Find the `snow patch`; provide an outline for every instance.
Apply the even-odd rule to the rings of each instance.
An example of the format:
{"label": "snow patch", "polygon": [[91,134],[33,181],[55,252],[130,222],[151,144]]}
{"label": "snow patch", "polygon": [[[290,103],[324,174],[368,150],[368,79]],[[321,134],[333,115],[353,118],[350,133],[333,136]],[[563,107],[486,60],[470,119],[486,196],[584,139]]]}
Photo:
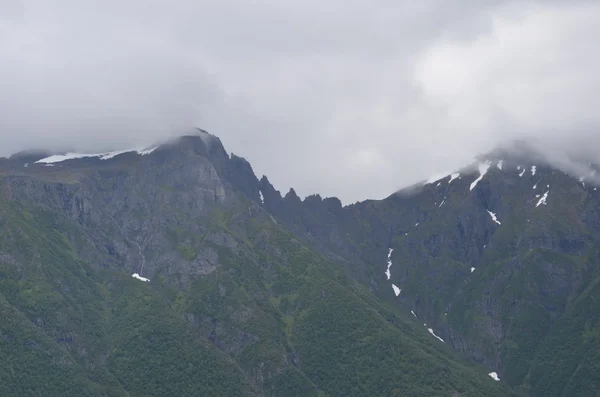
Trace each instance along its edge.
{"label": "snow patch", "polygon": [[392,284],[392,287],[396,296],[399,296],[401,292],[401,289],[394,284]]}
{"label": "snow patch", "polygon": [[[431,184],[447,177],[449,175],[446,173],[444,174],[439,174],[432,177],[427,180],[426,180],[425,184]],[[439,186],[441,182],[436,185]]]}
{"label": "snow patch", "polygon": [[442,342],[445,343],[445,342],[442,338],[435,334],[432,328],[428,328],[429,333],[436,338]]}
{"label": "snow patch", "polygon": [[475,267],[471,267],[470,271],[471,271],[472,274],[476,269]]}
{"label": "snow patch", "polygon": [[417,316],[413,310],[411,310],[411,314],[416,318],[417,318]]}
{"label": "snow patch", "polygon": [[122,154],[132,151],[133,150],[122,150],[120,151],[116,151],[103,154],[102,154],[99,156],[101,160],[107,160],[115,157]]}
{"label": "snow patch", "polygon": [[259,188],[259,192],[261,203],[264,204],[265,200],[264,202],[264,197],[262,192]]}
{"label": "snow patch", "polygon": [[470,186],[470,190],[472,191],[476,186],[483,178],[488,171],[492,163],[488,162],[486,163],[480,163],[478,167],[480,175],[479,176]]}
{"label": "snow patch", "polygon": [[498,376],[496,372],[492,372],[488,374],[490,377],[496,381],[500,381],[500,378]]}
{"label": "snow patch", "polygon": [[501,225],[501,222],[499,221],[498,220],[495,213],[492,212],[488,210],[487,211],[491,217],[493,221],[499,225]]}
{"label": "snow patch", "polygon": [[130,149],[110,152],[90,154],[86,154],[71,152],[65,154],[53,155],[39,160],[34,163],[50,164],[57,163],[69,160],[87,158],[91,158],[96,157],[102,160],[108,160],[122,154],[131,152],[135,152],[140,155],[146,155],[152,153],[157,147],[147,148]]}
{"label": "snow patch", "polygon": [[443,181],[441,181],[449,176],[450,176],[450,179],[448,183],[451,183],[455,179],[460,177],[460,173],[453,173],[451,174],[446,173],[442,174],[439,174],[434,176],[430,178],[425,181],[425,185],[430,184],[434,184],[432,183],[438,182],[436,186],[437,188],[441,185]]}
{"label": "snow patch", "polygon": [[439,208],[441,208],[445,202],[445,199],[444,199],[439,206]]}
{"label": "snow patch", "polygon": [[148,278],[142,277],[137,273],[133,273],[132,276],[132,277],[145,282],[150,282],[150,280]]}
{"label": "snow patch", "polygon": [[158,147],[159,146],[155,146],[155,147],[150,148],[142,150],[143,151],[138,151],[138,154],[143,155],[147,155],[155,151]]}
{"label": "snow patch", "polygon": [[497,167],[499,170],[503,170],[503,160],[500,160],[499,162],[498,160]]}
{"label": "snow patch", "polygon": [[391,276],[391,273],[390,268],[392,265],[391,257],[393,250],[392,248],[389,248],[387,259],[387,268],[385,273],[387,277],[387,280],[390,280]]}
{"label": "snow patch", "polygon": [[547,202],[546,202],[549,192],[550,191],[548,191],[544,193],[544,194],[539,200],[536,205],[536,207],[540,206],[542,204],[547,205]]}
{"label": "snow patch", "polygon": [[537,168],[534,164],[531,168],[532,177],[533,176],[535,176]]}
{"label": "snow patch", "polygon": [[520,172],[519,177],[522,177],[526,171],[526,169],[524,169]]}

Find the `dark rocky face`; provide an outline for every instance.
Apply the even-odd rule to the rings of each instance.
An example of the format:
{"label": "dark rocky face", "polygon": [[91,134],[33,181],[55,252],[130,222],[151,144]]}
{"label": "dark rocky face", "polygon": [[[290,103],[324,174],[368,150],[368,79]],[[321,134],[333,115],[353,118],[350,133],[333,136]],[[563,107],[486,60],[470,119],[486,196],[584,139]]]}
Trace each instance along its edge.
{"label": "dark rocky face", "polygon": [[[117,334],[125,341],[141,322],[153,324],[141,332],[149,346],[168,346],[170,335],[165,319],[175,324],[177,335],[208,354],[250,395],[287,395],[284,385],[297,383],[308,396],[323,390],[330,394],[358,395],[355,380],[369,365],[387,376],[369,375],[366,388],[371,395],[389,395],[400,384],[406,385],[415,360],[449,368],[448,372],[468,380],[459,387],[442,374],[435,380],[447,395],[476,390],[487,395],[508,395],[506,383],[531,396],[581,395],[586,372],[598,362],[587,354],[597,350],[595,298],[599,284],[600,196],[595,187],[519,154],[501,152],[479,159],[485,165],[376,201],[371,200],[344,207],[338,199],[313,195],[301,200],[292,188],[283,198],[264,175],[259,181],[247,160],[227,153],[219,139],[201,131],[158,147],[150,155],[128,152],[105,161],[97,157],[71,160],[48,166],[34,162],[48,154],[29,154],[0,161],[3,243],[0,248],[0,288],[29,291],[24,283],[46,283],[57,301],[48,300],[47,310],[55,310],[62,318],[45,315],[40,302],[12,296],[6,304],[25,313],[44,333],[71,351],[60,362],[86,361],[82,368],[104,368],[112,381],[143,390],[111,372],[125,368],[124,360],[146,349],[130,351],[99,330],[97,337],[71,323],[84,320],[96,324],[93,315],[78,317],[67,309],[56,309],[58,300],[72,296],[96,308],[90,312],[104,319],[111,312],[130,333]],[[438,351],[429,328],[451,348],[483,365],[485,373],[474,376],[449,349]],[[433,377],[414,374],[414,395],[431,395],[420,386],[431,383]],[[51,266],[58,271],[34,277],[31,270]],[[152,280],[148,284],[129,279],[133,272]],[[492,370],[500,374],[500,385],[484,375]],[[129,352],[122,357],[110,350],[116,346]],[[0,336],[13,334],[0,327]],[[558,349],[559,359],[548,358]],[[124,273],[131,286],[119,278]]]}

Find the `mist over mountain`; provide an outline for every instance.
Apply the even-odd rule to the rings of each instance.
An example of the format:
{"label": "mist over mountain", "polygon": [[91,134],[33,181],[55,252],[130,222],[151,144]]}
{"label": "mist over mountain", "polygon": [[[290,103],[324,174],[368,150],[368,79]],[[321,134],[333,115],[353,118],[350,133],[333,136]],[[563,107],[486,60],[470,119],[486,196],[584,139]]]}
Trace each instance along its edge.
{"label": "mist over mountain", "polygon": [[[482,162],[501,160],[509,164],[516,165],[523,163],[535,163],[560,170],[565,173],[594,185],[600,184],[600,177],[598,173],[600,161],[600,156],[594,149],[597,139],[594,134],[583,135],[584,140],[577,141],[577,145],[568,145],[576,138],[572,137],[567,140],[560,139],[546,140],[532,139],[528,140],[522,139],[504,142],[487,152],[476,153],[467,161],[452,168],[448,167],[444,172],[429,175],[426,179],[416,180],[395,190],[406,194],[417,189],[427,180],[439,178],[459,171],[476,174],[478,170],[478,164]],[[165,145],[171,145],[178,141],[178,137],[153,141],[146,141],[144,145],[138,145],[137,149],[129,146],[110,144],[105,143],[96,147],[91,145],[54,151],[47,149],[34,149],[26,150],[10,155],[10,159],[21,158],[36,161],[54,154],[90,157],[112,155],[129,151],[141,151]],[[186,129],[187,135],[201,137],[210,145],[214,140],[221,141],[216,136],[200,128]],[[300,197],[306,197],[319,192],[310,192]],[[365,199],[373,199],[378,198],[370,196],[365,193]],[[390,186],[387,196],[395,191]],[[414,166],[420,166],[419,162]]]}
{"label": "mist over mountain", "polygon": [[[244,153],[259,174],[268,174],[274,183],[287,191],[292,185],[301,197],[314,193],[340,197],[344,203],[386,196],[389,192],[469,163],[473,157],[518,138],[551,148],[591,154],[598,141],[598,61],[595,39],[598,35],[598,3],[591,1],[488,1],[458,5],[436,0],[417,3],[406,1],[393,5],[384,0],[369,3],[333,1],[325,5],[316,1],[293,2],[284,8],[274,0],[264,0],[251,7],[233,2],[156,1],[152,3],[105,1],[93,9],[71,0],[50,3],[24,0],[4,2],[0,19],[1,45],[0,102],[5,115],[0,119],[3,157],[35,146],[55,150],[104,151],[142,146],[177,136],[196,125],[218,134],[232,153]],[[239,37],[253,37],[249,43],[239,41]]]}
{"label": "mist over mountain", "polygon": [[600,52],[600,2],[590,0],[470,1],[276,1],[106,0],[93,5],[76,0],[0,0],[0,397],[162,397],[166,396],[329,397],[413,396],[418,397],[600,397],[600,112]]}

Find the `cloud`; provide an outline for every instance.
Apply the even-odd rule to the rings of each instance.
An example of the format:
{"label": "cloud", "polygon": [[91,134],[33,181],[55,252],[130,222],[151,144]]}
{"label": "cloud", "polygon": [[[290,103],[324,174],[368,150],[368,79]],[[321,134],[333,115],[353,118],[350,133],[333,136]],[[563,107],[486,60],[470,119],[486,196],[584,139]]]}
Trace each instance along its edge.
{"label": "cloud", "polygon": [[598,3],[582,2],[577,4],[548,6],[540,4],[518,5],[501,9],[493,16],[489,33],[463,41],[440,40],[422,52],[415,68],[415,79],[421,87],[422,98],[430,109],[435,109],[443,114],[441,120],[449,136],[459,136],[463,142],[475,136],[478,149],[489,148],[518,139],[526,140],[551,163],[572,169],[571,157],[597,161],[599,157],[591,148],[600,144],[600,114],[595,110],[600,103],[597,93],[600,87],[597,71],[600,66],[600,57],[591,38],[600,33],[600,7]]}
{"label": "cloud", "polygon": [[381,198],[406,185],[469,162],[472,157],[509,139],[526,138],[540,143],[550,154],[558,148],[589,154],[590,143],[598,142],[598,70],[600,58],[593,49],[600,30],[600,7],[593,1],[466,1],[458,5],[439,0],[407,1],[314,0],[279,2],[274,0],[236,1],[107,0],[94,5],[72,0],[57,0],[53,2],[0,0],[0,109],[0,134],[3,154],[31,147],[72,147],[95,151],[141,144],[179,134],[194,124],[221,137],[227,149],[250,160],[258,174],[266,173],[281,191],[293,186],[299,194],[337,195],[346,203],[365,198]]}
{"label": "cloud", "polygon": [[429,103],[445,110],[445,122],[455,128],[470,131],[492,132],[510,138],[546,138],[550,141],[567,137],[571,139],[570,134],[588,134],[600,124],[600,115],[595,109],[600,81],[596,76],[600,61],[592,37],[599,32],[600,5],[591,3],[568,7],[546,8],[540,5],[528,7],[511,19],[501,13],[493,18],[491,32],[467,42],[440,41],[426,50],[417,64],[416,77]]}

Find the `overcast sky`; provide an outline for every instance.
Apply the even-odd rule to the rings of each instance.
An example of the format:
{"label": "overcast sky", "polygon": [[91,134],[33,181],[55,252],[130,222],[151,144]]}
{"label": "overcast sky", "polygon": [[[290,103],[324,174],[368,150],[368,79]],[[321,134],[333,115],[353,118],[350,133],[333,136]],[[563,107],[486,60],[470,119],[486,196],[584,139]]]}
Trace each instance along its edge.
{"label": "overcast sky", "polygon": [[302,196],[317,192],[325,196],[338,196],[346,203],[369,198],[383,198],[403,186],[469,162],[476,154],[492,149],[504,139],[537,138],[539,142],[552,142],[553,148],[588,149],[600,143],[600,46],[600,1],[583,1],[409,0],[209,0],[0,0],[0,156],[31,147],[58,148],[68,146],[90,151],[144,144],[199,126],[220,137],[228,150],[249,159],[259,177],[265,173],[283,194],[292,186]]}

